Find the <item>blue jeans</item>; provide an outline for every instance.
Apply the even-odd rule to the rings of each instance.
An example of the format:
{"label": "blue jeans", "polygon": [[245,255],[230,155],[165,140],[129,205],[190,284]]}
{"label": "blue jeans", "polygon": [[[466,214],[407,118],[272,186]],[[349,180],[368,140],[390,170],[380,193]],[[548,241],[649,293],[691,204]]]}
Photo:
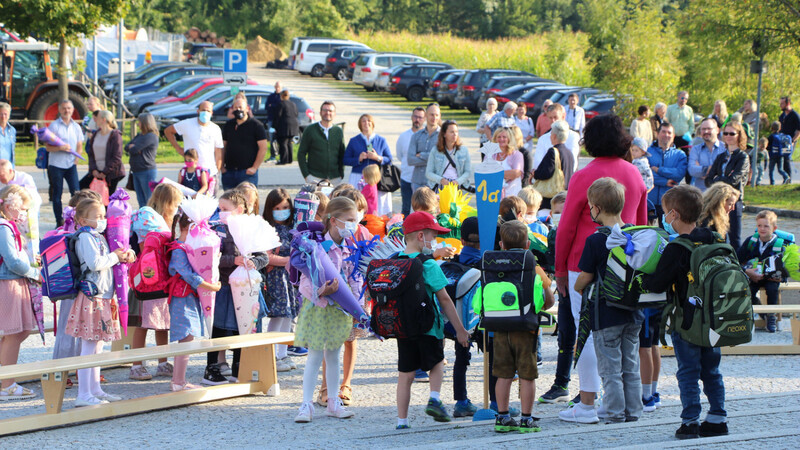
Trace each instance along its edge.
{"label": "blue jeans", "polygon": [[730,225],[728,233],[728,239],[731,245],[735,250],[740,248],[741,244],[741,230],[742,226],[743,204],[741,200],[738,200],[735,205],[734,209],[729,214],[729,219]]}
{"label": "blue jeans", "polygon": [[257,188],[258,184],[258,172],[252,175],[248,175],[245,170],[227,170],[226,172],[221,174],[221,181],[223,189],[227,191],[236,187],[241,183],[247,181],[253,183]]}
{"label": "blue jeans", "polygon": [[401,212],[404,216],[408,216],[410,214],[411,206],[411,199],[413,192],[412,188],[412,184],[401,179],[401,189],[402,203]]}
{"label": "blue jeans", "polygon": [[466,381],[466,372],[470,362],[471,357],[470,348],[461,346],[459,343],[454,341],[455,343],[455,361],[453,371],[453,396],[456,401],[468,400]]}
{"label": "blue jeans", "polygon": [[791,177],[782,167],[783,162],[784,163],[782,156],[770,156],[769,163],[769,172],[770,184],[774,186],[774,171],[777,166],[777,168],[779,173],[783,178],[785,180]]}
{"label": "blue jeans", "polygon": [[48,178],[51,190],[51,199],[53,204],[53,208],[57,226],[63,225],[63,208],[62,204],[63,184],[66,180],[70,194],[73,195],[79,190],[79,179],[76,164],[67,169],[60,168],[50,165],[47,169]]}
{"label": "blue jeans", "polygon": [[719,348],[707,348],[694,345],[683,340],[678,333],[672,333],[671,337],[678,366],[676,375],[678,382],[683,410],[681,416],[683,424],[699,423],[701,411],[699,380],[703,380],[703,390],[709,402],[709,408],[706,420],[711,423],[722,423],[726,421],[727,414],[724,408],[725,389],[722,375],[719,370],[721,352]]}
{"label": "blue jeans", "polygon": [[128,175],[133,178],[133,184],[137,199],[140,208],[147,205],[147,204],[152,193],[148,183],[157,181],[157,168],[136,172],[132,172]]}
{"label": "blue jeans", "polygon": [[597,358],[598,372],[602,379],[604,391],[603,403],[608,413],[607,421],[614,422],[620,422],[638,420],[643,411],[641,379],[639,365],[639,332],[642,324],[628,323],[591,332],[594,336],[594,346]]}
{"label": "blue jeans", "polygon": [[558,323],[557,327],[558,351],[557,364],[554,385],[566,388],[570,381],[570,373],[573,361],[573,355],[577,334],[574,318],[573,319],[569,295],[562,297],[559,293],[558,312]]}

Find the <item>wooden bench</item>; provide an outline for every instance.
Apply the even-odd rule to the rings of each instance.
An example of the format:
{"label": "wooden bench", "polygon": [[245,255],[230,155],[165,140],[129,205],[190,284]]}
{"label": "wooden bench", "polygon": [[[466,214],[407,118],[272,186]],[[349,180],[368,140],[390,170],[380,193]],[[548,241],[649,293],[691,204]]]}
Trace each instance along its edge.
{"label": "wooden bench", "polygon": [[[781,283],[778,295],[778,305],[782,304],[782,297],[781,293],[785,291],[796,291],[800,290],[800,282],[789,282],[787,283]],[[767,299],[766,292],[763,288],[759,292],[759,298],[762,305],[767,305]],[[767,325],[765,321],[759,317],[757,317],[755,321],[755,328],[763,328]],[[778,321],[783,320],[779,314]]]}
{"label": "wooden bench", "polygon": [[[83,422],[100,420],[121,416],[253,394],[260,392],[270,396],[275,396],[280,394],[275,363],[274,344],[291,344],[294,339],[293,333],[279,332],[269,332],[247,335],[203,340],[90,355],[0,367],[0,379],[19,378],[35,375],[40,377],[46,413],[0,420],[0,436]],[[138,361],[226,350],[242,349],[238,383],[156,395],[87,407],[75,408],[62,411],[67,376],[68,372],[83,368],[117,366]]]}

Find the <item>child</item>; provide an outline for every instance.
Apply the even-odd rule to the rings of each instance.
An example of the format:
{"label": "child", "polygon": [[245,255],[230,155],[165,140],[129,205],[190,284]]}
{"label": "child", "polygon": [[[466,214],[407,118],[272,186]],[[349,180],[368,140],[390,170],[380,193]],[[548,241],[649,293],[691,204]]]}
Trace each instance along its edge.
{"label": "child", "polygon": [[[682,439],[727,435],[726,412],[724,408],[725,389],[722,375],[719,370],[721,355],[720,348],[712,348],[702,347],[689,343],[682,339],[678,332],[673,332],[671,336],[678,368],[677,375],[681,401],[683,409],[681,414],[682,424],[675,434],[677,438]],[[663,220],[665,227],[698,244],[710,244],[718,242],[710,229],[696,227],[702,208],[702,193],[695,186],[681,185],[668,190],[662,197],[662,204],[665,212]],[[680,306],[688,303],[687,292],[688,290],[691,252],[678,243],[672,242],[666,246],[654,274],[644,276],[643,288],[651,292],[667,292],[668,301]],[[700,425],[701,406],[699,382],[702,373],[703,389],[709,402],[709,409],[705,421]]]}
{"label": "child", "polygon": [[754,169],[756,180],[756,185],[760,185],[762,177],[764,172],[767,168],[767,164],[769,159],[769,154],[767,150],[769,141],[767,137],[763,137],[758,140],[757,161],[755,165],[751,161],[751,165]]}
{"label": "child", "polygon": [[[608,306],[604,297],[591,295],[589,302],[596,303],[590,313],[598,371],[603,381],[604,393],[604,406],[607,412],[605,423],[615,423],[635,421],[641,416],[643,407],[641,381],[638,364],[638,335],[642,326],[643,316],[642,311],[628,311]],[[586,192],[590,215],[594,221],[605,227],[626,226],[620,216],[625,202],[625,187],[612,178],[606,177],[595,180]],[[579,264],[580,273],[575,284],[575,290],[582,293],[596,280],[605,277],[609,250],[606,246],[607,234],[596,232],[587,238]],[[577,422],[582,417],[574,412],[576,408],[594,408],[580,403],[572,409],[562,412],[560,416],[570,415]],[[600,289],[596,283],[591,289]]]}
{"label": "child", "polygon": [[775,185],[774,176],[774,169],[777,167],[779,173],[783,178],[783,184],[787,184],[791,179],[791,175],[782,169],[784,157],[781,153],[780,137],[782,137],[781,128],[781,122],[776,121],[771,124],[770,129],[771,133],[768,138],[769,158],[769,176],[771,185]]}
{"label": "child", "polygon": [[314,196],[315,195],[319,201],[319,203],[315,217],[314,221],[322,222],[324,217],[327,206],[330,200],[328,196],[323,192],[318,190],[314,192]]}
{"label": "child", "polygon": [[250,214],[257,215],[259,214],[260,202],[257,188],[252,182],[245,181],[237,185],[235,189],[240,190],[244,194],[246,201],[246,206],[244,214]]}
{"label": "child", "polygon": [[[427,186],[422,186],[415,191],[412,195],[411,201],[412,207],[412,211],[416,212],[420,211],[429,213],[435,218],[439,212],[439,202],[437,194]],[[435,249],[433,256],[437,260],[453,258],[458,250],[452,247],[443,247]],[[421,378],[427,379],[427,376],[423,377],[420,373]]]}
{"label": "child", "polygon": [[[222,287],[220,282],[211,283],[205,280],[191,267],[183,244],[187,237],[190,220],[185,214],[179,213],[173,221],[176,226],[172,231],[175,245],[170,254],[169,273],[173,276],[177,275],[181,278],[173,284],[170,291],[171,296],[169,304],[170,320],[170,342],[191,342],[195,336],[205,335],[202,309],[197,294],[198,286],[216,292]],[[172,377],[171,388],[172,392],[198,388],[200,387],[186,382],[186,371],[189,359],[189,355],[174,356],[174,368]]]}
{"label": "child", "polygon": [[[288,271],[285,269],[289,262],[292,236],[291,231],[294,226],[294,210],[291,197],[285,189],[280,188],[270,191],[266,198],[262,217],[275,228],[281,240],[281,246],[268,252],[269,260],[264,272],[264,295],[268,310],[269,321],[267,331],[275,331],[290,332],[292,324],[292,320],[297,316],[297,305],[295,289],[290,283]],[[287,345],[276,345],[276,363],[278,372],[285,372],[296,368],[295,364],[287,354]]]}
{"label": "child", "polygon": [[532,232],[540,234],[546,237],[549,231],[546,225],[538,219],[538,215],[543,199],[540,193],[532,186],[527,186],[521,190],[518,195],[526,205],[526,212],[524,218],[524,223],[527,224]]}
{"label": "child", "polygon": [[[303,297],[302,307],[299,313],[294,344],[309,349],[303,379],[303,402],[295,419],[297,423],[312,422],[314,407],[312,401],[317,377],[324,357],[326,364],[326,382],[320,390],[320,396],[327,394],[326,403],[326,416],[344,419],[352,417],[354,413],[344,408],[341,399],[333,392],[338,392],[339,374],[339,351],[350,334],[353,323],[352,317],[330,303],[325,297],[338,291],[339,287],[338,279],[328,280],[318,288],[316,299],[312,292],[313,287],[309,278],[301,274],[299,290]],[[328,255],[343,277],[348,281],[350,274],[344,260],[351,254],[348,246],[353,244],[352,240],[357,228],[357,211],[355,203],[346,197],[338,197],[331,200],[328,206],[324,223],[325,237],[332,242]],[[348,287],[355,293],[361,291],[361,286],[353,283]]]}
{"label": "child", "polygon": [[[331,199],[337,197],[341,191],[348,190],[352,190],[356,187],[348,183],[342,183],[331,189],[329,194],[325,194]],[[326,192],[320,188],[324,194]]]}
{"label": "child", "polygon": [[345,197],[350,199],[357,205],[357,219],[358,229],[355,234],[354,238],[356,241],[367,240],[371,239],[373,235],[362,223],[367,209],[367,203],[366,199],[362,193],[355,189],[344,189],[346,190],[341,190],[333,194],[331,198],[340,197]]}
{"label": "child", "polygon": [[184,155],[185,166],[179,170],[179,184],[191,189],[195,190],[197,194],[207,193],[209,185],[208,172],[197,165],[198,161],[197,151],[194,149],[187,149],[184,151]]}
{"label": "child", "polygon": [[[739,260],[749,278],[753,304],[761,304],[758,294],[761,288],[765,289],[767,296],[767,305],[778,305],[780,284],[782,280],[781,274],[774,274],[768,278],[759,268],[759,263],[770,257],[782,251],[781,246],[775,248],[779,238],[774,234],[777,229],[777,216],[773,211],[765,210],[759,212],[756,217],[757,231],[756,235],[747,238],[738,251]],[[777,319],[774,313],[767,314],[766,327],[768,332],[773,333],[777,331]]]}
{"label": "child", "polygon": [[377,214],[378,208],[378,194],[377,185],[381,179],[381,175],[379,166],[372,164],[365,167],[362,173],[364,184],[365,184],[361,191],[365,198],[367,203],[367,207],[366,214]]}
{"label": "child", "polygon": [[[429,297],[437,303],[436,316],[433,327],[425,335],[415,338],[397,338],[398,356],[398,379],[397,394],[398,422],[397,429],[408,429],[408,411],[412,385],[417,370],[430,371],[430,397],[425,412],[439,422],[449,422],[451,418],[440,399],[440,393],[444,367],[443,338],[443,323],[441,312],[445,314],[456,330],[457,340],[462,346],[467,347],[469,336],[458,318],[454,305],[445,288],[448,283],[441,269],[433,259],[428,258],[424,260],[423,272],[426,291]],[[432,245],[437,235],[451,231],[438,225],[431,214],[420,210],[409,215],[404,221],[403,228],[407,248],[400,254],[412,258],[433,253]]]}
{"label": "child", "polygon": [[[538,376],[537,363],[535,353],[537,346],[537,331],[495,331],[493,341],[493,375],[497,377],[496,392],[498,412],[494,428],[496,432],[518,431],[522,433],[536,432],[540,431],[537,418],[532,416],[532,410],[535,399],[535,380]],[[528,229],[521,221],[513,220],[504,223],[500,228],[501,240],[500,245],[503,250],[525,249],[529,248]],[[515,374],[519,374],[522,416],[518,424],[509,413],[509,400],[511,387]],[[550,290],[550,281],[542,268],[536,264],[534,269],[543,282],[545,301],[544,309],[550,308],[554,302],[553,294]]]}
{"label": "child", "polygon": [[[640,372],[642,383],[643,412],[652,412],[661,406],[660,395],[657,390],[661,366],[661,356],[659,343],[661,322],[661,317],[663,313],[663,307],[643,309],[644,319],[639,335]],[[655,211],[655,206],[648,200],[648,226],[658,226],[658,218]]]}
{"label": "child", "polygon": [[632,164],[638,168],[643,180],[648,193],[654,188],[654,179],[651,167],[648,158],[651,155],[646,151],[650,144],[640,137],[638,137],[633,139],[631,150]]}
{"label": "child", "polygon": [[[121,339],[117,300],[114,296],[114,285],[112,267],[119,263],[131,263],[135,258],[133,251],[120,249],[110,252],[106,241],[102,234],[106,227],[105,209],[102,203],[91,199],[87,199],[80,202],[75,209],[75,220],[78,231],[77,241],[75,247],[81,270],[85,275],[81,283],[81,289],[72,306],[67,323],[66,333],[82,340],[81,356],[101,353],[104,342],[112,341]],[[75,404],[76,407],[96,405],[121,400],[118,396],[105,393],[100,387],[100,367],[78,369],[79,391]]]}
{"label": "child", "polygon": [[[31,307],[31,298],[28,286],[28,280],[38,281],[40,277],[40,270],[33,267],[25,251],[17,224],[27,221],[27,210],[31,202],[30,194],[20,185],[10,185],[0,190],[0,276],[0,312],[0,366],[6,367],[17,363],[21,343],[29,336],[31,331],[37,329],[36,320]],[[14,379],[3,379],[0,385],[0,401],[7,400],[27,399],[36,396],[32,391],[17,384]]]}

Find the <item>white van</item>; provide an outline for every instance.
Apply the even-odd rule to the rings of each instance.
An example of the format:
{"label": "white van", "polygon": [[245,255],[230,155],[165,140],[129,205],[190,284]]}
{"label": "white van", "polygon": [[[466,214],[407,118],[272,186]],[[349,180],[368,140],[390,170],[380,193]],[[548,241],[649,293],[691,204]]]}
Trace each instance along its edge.
{"label": "white van", "polygon": [[367,91],[371,91],[375,90],[377,80],[383,70],[409,62],[426,62],[429,60],[415,55],[402,53],[365,53],[355,62],[355,66],[353,74],[353,82],[360,85],[364,86]]}
{"label": "white van", "polygon": [[344,46],[368,48],[363,44],[349,40],[324,38],[326,39],[303,39],[299,41],[299,47],[295,57],[294,69],[303,74],[310,74],[315,77],[320,77],[324,76],[324,68],[327,55],[335,48]]}
{"label": "white van", "polygon": [[326,39],[325,37],[303,36],[293,38],[290,48],[288,59],[288,69],[295,69],[296,56],[299,54],[300,44],[302,40],[317,39]]}

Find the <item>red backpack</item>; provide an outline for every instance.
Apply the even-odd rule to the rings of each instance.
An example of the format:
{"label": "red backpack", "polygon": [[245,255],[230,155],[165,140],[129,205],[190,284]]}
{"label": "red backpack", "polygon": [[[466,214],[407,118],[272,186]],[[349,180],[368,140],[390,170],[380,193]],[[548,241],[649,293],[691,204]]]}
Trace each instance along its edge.
{"label": "red backpack", "polygon": [[168,297],[171,277],[168,270],[169,261],[168,252],[170,251],[171,233],[167,232],[152,231],[147,234],[141,245],[141,252],[129,270],[129,277],[130,285],[137,299],[142,300],[153,300]]}

